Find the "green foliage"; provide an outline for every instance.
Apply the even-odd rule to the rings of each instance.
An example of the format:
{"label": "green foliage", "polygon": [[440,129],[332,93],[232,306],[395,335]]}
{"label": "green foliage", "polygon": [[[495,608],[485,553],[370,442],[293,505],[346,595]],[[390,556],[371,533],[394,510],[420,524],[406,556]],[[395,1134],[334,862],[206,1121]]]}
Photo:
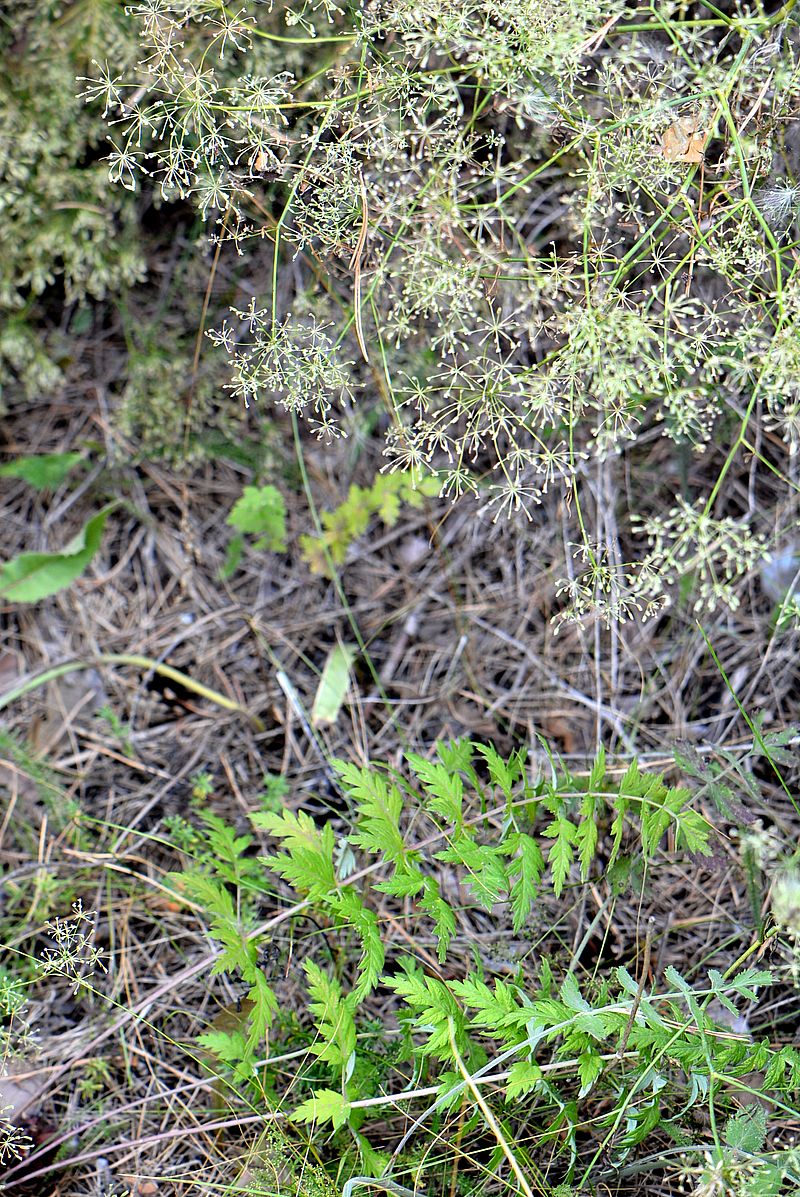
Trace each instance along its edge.
{"label": "green foliage", "polygon": [[[309,956],[303,960],[309,1027],[306,1050],[309,1064],[298,1072],[289,1118],[294,1122],[361,1134],[364,1098],[371,1105],[376,1074],[364,1051],[365,1001],[380,988],[394,995],[413,1057],[437,1085],[437,1110],[467,1098],[464,1061],[475,1085],[488,1073],[508,1103],[540,1102],[559,1110],[558,1132],[567,1156],[575,1158],[581,1111],[601,1093],[615,1160],[620,1163],[662,1123],[699,1096],[720,1098],[722,1088],[755,1069],[763,1071],[765,1089],[787,1093],[800,1082],[800,1052],[736,1036],[710,1016],[712,1000],[737,1017],[742,1003],[753,1003],[773,979],[768,970],[747,968],[725,976],[712,968],[701,986],[668,967],[662,991],[644,989],[624,967],[596,981],[567,970],[558,982],[549,961],[542,960],[537,984],[517,974],[488,976],[482,963],[467,967],[451,879],[475,910],[490,911],[520,934],[546,891],[556,900],[626,852],[657,860],[668,834],[671,849],[710,853],[711,829],[691,806],[689,792],[633,765],[614,771],[602,752],[582,776],[560,769],[532,777],[522,751],[503,757],[490,745],[461,741],[437,745],[434,757],[406,754],[407,772],[335,762],[340,785],[351,806],[349,848],[364,855],[364,867],[339,875],[337,831],[303,810],[257,811],[250,820],[280,846],[253,866],[249,840],[206,816],[209,852],[200,871],[182,875],[182,889],[208,913],[211,932],[222,948],[214,971],[238,972],[252,986],[254,954],[239,914],[248,886],[266,887],[270,873],[332,938],[334,972]],[[415,901],[417,935],[435,939],[443,972],[438,975],[409,955],[387,963],[385,936],[370,897],[370,886],[388,903]],[[265,980],[258,1021],[251,1015],[248,1032],[206,1034],[202,1042],[241,1079],[253,1079],[255,1044],[279,1012]]]}
{"label": "green foliage", "polygon": [[332,1072],[341,1076],[342,1082],[346,1084],[353,1066],[356,1046],[356,1031],[354,1017],[356,1002],[353,993],[345,999],[339,982],[325,974],[312,960],[305,960],[304,965],[307,976],[310,1001],[309,1009],[314,1017],[320,1042],[312,1043],[310,1050],[321,1060],[330,1064]]}
{"label": "green foliage", "polygon": [[285,522],[286,510],[284,500],[277,488],[271,485],[259,487],[247,486],[227,517],[226,523],[243,532],[259,534],[261,538],[254,543],[254,548],[281,551],[285,548]]}
{"label": "green foliage", "polygon": [[[196,333],[191,329],[196,319],[193,289],[201,285],[188,267],[178,267],[174,296],[168,313],[148,308],[144,319],[134,323],[129,334],[129,351],[124,380],[118,396],[118,422],[136,455],[178,466],[211,457],[243,458],[248,467],[259,466],[265,453],[254,445],[249,449],[242,430],[243,412],[220,400],[222,378],[219,364],[195,360]],[[235,453],[228,447],[236,444]]]}
{"label": "green foliage", "polygon": [[36,302],[47,293],[62,288],[67,302],[116,294],[143,278],[144,266],[138,235],[136,201],[128,192],[110,190],[103,155],[107,131],[100,112],[89,110],[77,95],[75,76],[86,73],[93,59],[129,62],[136,48],[136,33],[121,6],[106,0],[74,4],[34,3],[12,0],[0,19],[0,188],[3,217],[0,227],[0,382],[4,399],[19,394],[34,400],[63,381],[61,364],[70,347],[55,332],[44,338],[35,331]]}
{"label": "green foliage", "polygon": [[130,725],[124,723],[117,712],[109,704],[102,704],[95,713],[95,718],[105,723],[110,733],[116,740],[129,758],[136,758],[136,750],[132,740],[132,729]]}
{"label": "green foliage", "polygon": [[38,490],[54,490],[78,464],[84,460],[82,453],[69,453],[49,454],[19,457],[0,468],[0,477],[19,477]]}
{"label": "green foliage", "polygon": [[[307,419],[313,432],[329,437],[348,434],[350,406],[380,392],[387,470],[429,481],[444,496],[480,495],[495,514],[528,517],[558,491],[569,529],[557,623],[599,616],[609,624],[653,615],[671,602],[689,603],[697,613],[739,605],[746,576],[766,560],[782,507],[741,510],[721,486],[748,463],[759,412],[778,441],[775,461],[758,453],[752,469],[789,500],[792,459],[799,445],[797,388],[800,288],[794,255],[800,199],[796,166],[783,147],[783,130],[793,118],[800,69],[794,3],[715,8],[699,19],[684,5],[631,6],[622,0],[443,0],[425,7],[408,0],[367,0],[359,5],[315,0],[277,5],[262,29],[263,5],[247,0],[222,15],[202,0],[133,7],[143,46],[138,63],[95,68],[84,95],[104,111],[114,138],[108,174],[125,189],[159,187],[162,198],[190,198],[216,238],[253,257],[253,292],[208,334],[230,361],[229,393],[247,406],[262,398]],[[387,490],[388,511],[373,489],[355,493],[303,547],[312,569],[323,574],[339,565],[373,513],[395,517],[397,495]],[[621,456],[631,485],[617,488],[620,552],[588,519],[587,458],[618,483],[612,463]],[[691,452],[717,470],[712,446],[732,445],[718,474],[677,492],[672,477]],[[652,445],[666,438],[674,447],[664,486],[653,502]],[[261,273],[257,255],[262,237],[274,243],[273,270]],[[335,38],[336,55],[318,61],[321,36]],[[714,184],[702,164],[713,145]],[[769,112],[756,135],[751,112]]]}
{"label": "green foliage", "polygon": [[262,779],[262,788],[259,798],[263,812],[279,813],[283,803],[289,792],[289,784],[283,776],[266,773]]}
{"label": "green foliage", "polygon": [[240,535],[235,536],[230,542],[221,576],[228,579],[238,567],[245,543],[243,533],[258,534],[259,538],[253,544],[254,549],[281,552],[286,550],[286,509],[284,500],[278,489],[270,484],[261,487],[247,486],[227,517],[226,523],[239,530]]}
{"label": "green foliage", "polygon": [[256,1160],[258,1165],[249,1170],[248,1183],[245,1192],[250,1197],[276,1197],[277,1193],[284,1197],[340,1197],[340,1190],[324,1169],[314,1159],[311,1153],[296,1141],[279,1126],[273,1125],[259,1146]]}
{"label": "green foliage", "polygon": [[78,534],[59,552],[25,552],[0,566],[0,595],[11,601],[19,603],[33,603],[59,592],[83,574],[99,548],[107,518],[117,505],[113,502],[90,518]]}
{"label": "green foliage", "polygon": [[350,1114],[350,1104],[342,1094],[330,1089],[318,1089],[313,1096],[299,1105],[290,1116],[291,1121],[323,1125],[327,1122],[331,1122],[333,1130],[339,1130],[347,1121]]}
{"label": "green foliage", "polygon": [[727,1147],[751,1154],[761,1151],[766,1140],[767,1124],[767,1114],[765,1108],[759,1105],[754,1105],[727,1121],[725,1128],[724,1136]]}
{"label": "green foliage", "polygon": [[377,475],[369,489],[351,485],[346,500],[334,510],[321,512],[322,531],[317,534],[300,536],[301,555],[314,573],[329,577],[331,567],[343,564],[351,544],[366,532],[371,520],[377,516],[386,527],[392,527],[397,523],[402,505],[420,508],[426,496],[438,495],[439,485],[434,478],[417,475],[410,471]]}

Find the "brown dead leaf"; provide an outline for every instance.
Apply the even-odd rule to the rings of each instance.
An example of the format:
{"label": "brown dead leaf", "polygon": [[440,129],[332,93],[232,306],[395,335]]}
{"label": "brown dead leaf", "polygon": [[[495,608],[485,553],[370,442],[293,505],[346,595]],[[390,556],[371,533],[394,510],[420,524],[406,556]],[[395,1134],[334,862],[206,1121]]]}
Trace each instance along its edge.
{"label": "brown dead leaf", "polygon": [[40,754],[51,755],[69,738],[75,719],[81,715],[85,718],[107,701],[101,677],[96,670],[90,669],[62,675],[49,683],[44,692],[44,712],[33,721],[28,738]]}
{"label": "brown dead leaf", "polygon": [[14,1124],[18,1124],[24,1112],[37,1105],[47,1090],[47,1075],[21,1073],[22,1064],[18,1072],[7,1066],[3,1068],[3,1073],[0,1077],[0,1111],[5,1119]]}
{"label": "brown dead leaf", "polygon": [[665,159],[672,162],[701,163],[703,159],[703,152],[708,136],[708,132],[698,128],[696,116],[688,115],[679,118],[661,133],[660,152]]}

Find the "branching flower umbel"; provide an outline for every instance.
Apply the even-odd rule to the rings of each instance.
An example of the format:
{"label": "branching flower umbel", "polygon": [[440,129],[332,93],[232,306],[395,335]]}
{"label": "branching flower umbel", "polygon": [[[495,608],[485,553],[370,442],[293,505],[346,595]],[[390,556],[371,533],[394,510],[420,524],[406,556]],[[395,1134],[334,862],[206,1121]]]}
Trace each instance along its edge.
{"label": "branching flower umbel", "polygon": [[84,912],[82,904],[79,899],[72,907],[73,913],[71,917],[54,919],[45,925],[54,942],[54,946],[44,950],[39,965],[43,974],[62,976],[73,984],[73,994],[77,994],[82,987],[90,988],[89,982],[96,968],[106,971],[102,961],[102,953],[93,943],[95,933],[94,912]]}

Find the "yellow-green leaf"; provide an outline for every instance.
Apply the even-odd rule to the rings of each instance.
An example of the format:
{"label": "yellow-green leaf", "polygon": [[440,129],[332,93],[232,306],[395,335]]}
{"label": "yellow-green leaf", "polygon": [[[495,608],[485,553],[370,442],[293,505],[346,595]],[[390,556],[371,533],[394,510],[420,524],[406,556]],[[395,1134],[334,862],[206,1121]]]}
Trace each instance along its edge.
{"label": "yellow-green leaf", "polygon": [[337,645],[331,651],[326,662],[317,690],[312,709],[312,722],[315,727],[325,724],[334,723],[338,716],[345,698],[350,680],[350,669],[356,654],[354,649],[347,645]]}

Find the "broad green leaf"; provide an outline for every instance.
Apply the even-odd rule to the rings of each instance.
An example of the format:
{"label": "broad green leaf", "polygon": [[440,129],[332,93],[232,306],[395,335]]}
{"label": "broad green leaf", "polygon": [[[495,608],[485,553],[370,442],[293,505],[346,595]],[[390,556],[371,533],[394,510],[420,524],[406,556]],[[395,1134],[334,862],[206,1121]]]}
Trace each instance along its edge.
{"label": "broad green leaf", "polygon": [[290,1116],[290,1122],[320,1123],[331,1122],[335,1131],[345,1124],[350,1114],[350,1104],[342,1094],[330,1089],[320,1089],[309,1099],[296,1108]]}
{"label": "broad green leaf", "polygon": [[542,1072],[536,1064],[528,1061],[519,1061],[513,1064],[509,1072],[506,1084],[506,1102],[512,1101],[527,1094],[537,1087],[542,1078]]}
{"label": "broad green leaf", "polygon": [[59,552],[37,552],[23,553],[0,566],[0,596],[11,601],[23,603],[33,603],[50,596],[64,589],[83,573],[100,545],[104,527],[109,514],[118,504],[112,502],[90,519],[79,533]]}
{"label": "broad green leaf", "polygon": [[579,1092],[579,1098],[585,1097],[603,1071],[603,1061],[599,1053],[589,1048],[580,1054],[578,1061],[578,1071],[581,1082],[581,1088]]}
{"label": "broad green leaf", "polygon": [[726,1123],[724,1133],[725,1141],[729,1147],[751,1154],[757,1153],[761,1151],[766,1140],[767,1114],[765,1107],[755,1105],[731,1118]]}
{"label": "broad green leaf", "polygon": [[64,479],[83,459],[83,455],[78,452],[56,454],[46,454],[20,457],[0,468],[0,477],[13,477],[21,479],[38,490],[55,489]]}
{"label": "broad green leaf", "polygon": [[314,727],[335,723],[345,698],[350,680],[350,670],[356,655],[354,648],[347,645],[336,645],[330,652],[322,673],[312,708],[312,723]]}

